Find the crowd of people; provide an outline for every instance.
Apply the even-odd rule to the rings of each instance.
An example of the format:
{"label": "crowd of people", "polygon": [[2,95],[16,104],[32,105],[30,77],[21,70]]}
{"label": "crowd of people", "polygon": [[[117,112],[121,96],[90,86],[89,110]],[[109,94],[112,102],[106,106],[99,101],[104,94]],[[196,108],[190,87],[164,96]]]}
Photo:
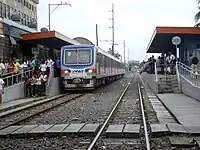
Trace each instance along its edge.
{"label": "crowd of people", "polygon": [[55,64],[54,63],[49,57],[45,59],[43,58],[34,58],[24,57],[24,58],[17,59],[19,58],[14,58],[10,60],[3,60],[5,61],[0,60],[0,74],[3,78],[4,77],[13,73],[19,73],[24,71],[31,67],[34,68],[36,69],[34,70],[40,70],[42,72],[47,72],[48,75],[49,73],[50,67]]}
{"label": "crowd of people", "polygon": [[154,56],[150,57],[146,62],[144,60],[142,64],[143,66],[143,71],[148,73],[151,74],[155,74],[155,65],[156,63],[157,73],[160,74],[175,74],[175,67],[177,59],[171,52],[169,53],[162,53],[160,57],[159,55],[157,59],[154,58]]}
{"label": "crowd of people", "polygon": [[[157,70],[158,75],[159,74],[176,74],[176,61],[178,61],[178,60],[175,56],[175,55],[170,52],[165,54],[163,52],[160,57],[159,55],[157,59],[154,58],[154,56],[150,57],[146,62],[144,60],[142,63],[143,72],[146,72],[150,74],[155,74],[155,66]],[[190,67],[193,72],[196,73],[198,69],[197,67],[199,63],[199,59],[195,56],[191,54],[190,53],[189,58],[186,62],[187,62],[186,65]]]}
{"label": "crowd of people", "polygon": [[[58,57],[55,64],[51,58],[47,57],[48,58],[35,58],[25,57],[23,58],[15,58],[8,60],[9,59],[3,60],[5,61],[0,60],[0,74],[1,78],[0,83],[0,93],[2,96],[4,89],[3,91],[4,86],[9,85],[11,85],[20,82],[21,80],[25,81],[25,95],[28,97],[33,97],[45,95],[45,86],[48,80],[48,77],[51,70],[51,68],[60,68],[60,60]],[[1,104],[2,100],[0,97],[0,102]],[[7,78],[11,76],[13,77],[11,78]],[[10,84],[8,83],[13,82]]]}

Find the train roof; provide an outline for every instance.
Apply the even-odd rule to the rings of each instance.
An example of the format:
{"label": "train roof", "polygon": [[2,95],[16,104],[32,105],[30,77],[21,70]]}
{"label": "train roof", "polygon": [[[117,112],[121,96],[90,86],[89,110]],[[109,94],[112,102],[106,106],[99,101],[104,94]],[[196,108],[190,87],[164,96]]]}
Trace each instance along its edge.
{"label": "train roof", "polygon": [[98,52],[99,52],[108,57],[113,59],[114,60],[119,62],[122,63],[122,61],[121,61],[106,51],[102,49],[101,48],[96,46],[98,48]]}
{"label": "train roof", "polygon": [[64,46],[60,49],[73,48],[75,47],[80,48],[84,48],[82,47],[87,48],[95,48],[96,47],[98,51],[99,52],[104,55],[108,57],[113,59],[114,60],[119,62],[122,63],[122,61],[118,59],[106,51],[99,47],[94,45],[81,44],[79,45],[70,45]]}
{"label": "train roof", "polygon": [[95,46],[96,45],[91,45],[82,44],[78,45],[68,45],[61,47],[61,49],[70,48],[75,48],[73,47],[82,48],[80,47],[89,48],[94,48]]}

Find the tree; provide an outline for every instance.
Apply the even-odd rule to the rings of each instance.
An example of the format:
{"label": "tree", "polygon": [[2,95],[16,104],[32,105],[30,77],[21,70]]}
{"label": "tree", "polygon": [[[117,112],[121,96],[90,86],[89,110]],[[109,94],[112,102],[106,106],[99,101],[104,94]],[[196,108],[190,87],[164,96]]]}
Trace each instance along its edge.
{"label": "tree", "polygon": [[[195,22],[199,22],[198,21],[200,18],[200,6],[198,6],[198,7],[199,11],[197,13],[194,18]],[[200,0],[197,0],[198,5],[200,4]]]}

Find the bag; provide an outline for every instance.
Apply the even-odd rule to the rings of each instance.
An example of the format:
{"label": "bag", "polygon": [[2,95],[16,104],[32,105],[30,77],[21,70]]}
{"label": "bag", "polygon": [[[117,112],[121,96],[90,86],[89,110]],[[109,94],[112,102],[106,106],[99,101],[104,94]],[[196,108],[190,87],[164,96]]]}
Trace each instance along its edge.
{"label": "bag", "polygon": [[167,71],[170,72],[171,72],[171,68],[169,67],[167,67]]}
{"label": "bag", "polygon": [[195,56],[192,60],[192,64],[198,65],[197,64],[199,63],[199,59],[196,57]]}

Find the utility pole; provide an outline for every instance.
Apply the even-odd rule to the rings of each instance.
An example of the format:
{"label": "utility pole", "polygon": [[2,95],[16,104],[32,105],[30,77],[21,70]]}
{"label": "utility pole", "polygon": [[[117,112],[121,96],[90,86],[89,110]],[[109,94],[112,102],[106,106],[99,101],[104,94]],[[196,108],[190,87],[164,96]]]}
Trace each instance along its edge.
{"label": "utility pole", "polygon": [[49,32],[51,29],[50,25],[51,27],[51,7],[50,9],[51,5],[52,4],[48,4],[49,10]]}
{"label": "utility pole", "polygon": [[128,65],[129,63],[129,59],[130,49],[128,49]]}
{"label": "utility pole", "polygon": [[114,25],[115,27],[114,22],[114,3],[112,3],[112,10],[108,12],[112,12],[112,18],[108,20],[112,20],[112,26],[108,28],[112,28],[112,55],[114,55],[114,47],[115,43],[114,39],[115,41],[114,36],[114,29],[115,29]]}
{"label": "utility pole", "polygon": [[112,55],[114,55],[114,47],[115,43],[114,38],[114,3],[112,3]]}
{"label": "utility pole", "polygon": [[[59,6],[64,5],[70,5],[68,6],[72,7],[71,4],[67,3],[62,3],[62,2],[59,4],[48,4],[49,10],[48,14],[49,18],[49,31],[51,31],[51,15]],[[51,6],[56,6],[56,7],[51,13]]]}
{"label": "utility pole", "polygon": [[125,43],[125,39],[123,43],[124,47],[124,65],[126,63],[125,56],[125,51],[126,53],[125,47],[126,47]]}
{"label": "utility pole", "polygon": [[98,25],[96,23],[96,46],[98,46]]}

